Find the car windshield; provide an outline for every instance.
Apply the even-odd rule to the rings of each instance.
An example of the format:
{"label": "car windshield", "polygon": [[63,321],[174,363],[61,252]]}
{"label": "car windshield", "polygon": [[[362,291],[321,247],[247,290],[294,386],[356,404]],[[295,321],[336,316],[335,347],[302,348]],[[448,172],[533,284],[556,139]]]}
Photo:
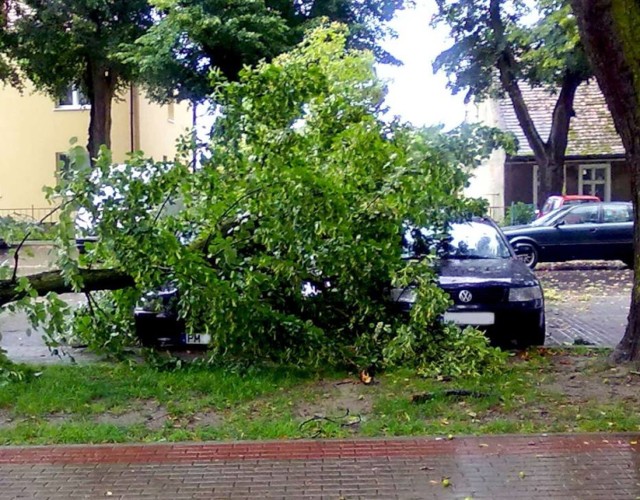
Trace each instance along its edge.
{"label": "car windshield", "polygon": [[551,222],[558,218],[562,214],[566,213],[571,207],[567,206],[564,206],[559,209],[546,214],[530,223],[531,226],[547,226]]}
{"label": "car windshield", "polygon": [[409,228],[405,230],[403,237],[403,258],[409,258],[421,257],[433,253],[440,258],[451,259],[497,259],[510,258],[511,254],[507,245],[495,227],[485,223],[473,221],[469,222],[452,224],[447,234],[436,234],[433,230],[426,228]]}

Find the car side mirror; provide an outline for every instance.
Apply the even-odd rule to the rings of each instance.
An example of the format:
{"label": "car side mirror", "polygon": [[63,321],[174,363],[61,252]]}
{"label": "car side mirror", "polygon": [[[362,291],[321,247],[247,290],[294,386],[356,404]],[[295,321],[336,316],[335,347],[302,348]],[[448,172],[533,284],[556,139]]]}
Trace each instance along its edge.
{"label": "car side mirror", "polygon": [[557,228],[566,224],[567,223],[563,220],[562,220],[553,224],[554,227]]}

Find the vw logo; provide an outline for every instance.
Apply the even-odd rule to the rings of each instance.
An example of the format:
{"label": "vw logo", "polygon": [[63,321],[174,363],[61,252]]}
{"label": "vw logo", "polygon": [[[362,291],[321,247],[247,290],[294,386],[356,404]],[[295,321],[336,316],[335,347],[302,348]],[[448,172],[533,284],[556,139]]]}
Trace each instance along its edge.
{"label": "vw logo", "polygon": [[461,290],[458,296],[461,302],[467,303],[471,302],[471,301],[473,297],[470,291],[466,290]]}

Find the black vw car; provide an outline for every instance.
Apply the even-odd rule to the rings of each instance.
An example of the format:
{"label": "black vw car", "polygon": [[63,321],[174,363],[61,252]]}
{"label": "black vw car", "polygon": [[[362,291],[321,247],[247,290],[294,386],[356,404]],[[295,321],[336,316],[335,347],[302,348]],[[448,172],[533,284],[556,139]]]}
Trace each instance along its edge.
{"label": "black vw car", "polygon": [[[502,232],[490,219],[480,218],[467,222],[453,224],[446,235],[435,235],[428,229],[407,229],[403,237],[404,258],[418,258],[432,252],[438,256],[437,269],[439,286],[450,295],[452,304],[442,319],[464,326],[474,326],[484,331],[494,345],[525,347],[533,345],[543,345],[545,340],[545,321],[543,293],[539,282],[528,267],[517,258]],[[409,310],[415,301],[415,292],[410,288],[392,290],[392,298],[403,310]]]}
{"label": "black vw car", "polygon": [[592,203],[563,207],[544,216],[527,225],[507,227],[503,228],[504,233],[520,258],[532,269],[540,262],[555,262],[571,260],[620,260],[632,268],[634,255],[633,250],[633,211],[632,204],[627,202],[610,202],[606,203]]}
{"label": "black vw car", "polygon": [[[489,219],[479,218],[469,222],[453,224],[447,233],[436,235],[427,229],[407,228],[403,235],[403,257],[407,259],[418,259],[434,252],[437,256],[438,285],[448,293],[452,301],[452,305],[442,318],[462,326],[471,325],[484,330],[494,345],[524,347],[532,345],[543,345],[545,340],[545,322],[543,293],[539,282],[528,267],[518,259],[499,228]],[[208,335],[186,335],[183,324],[176,316],[177,290],[169,287],[147,295],[135,312],[136,328],[139,337],[144,345],[177,346],[207,345],[210,339]],[[415,303],[415,292],[412,288],[390,290],[390,299],[400,311],[408,311]],[[316,292],[303,289],[302,294],[312,294]]]}

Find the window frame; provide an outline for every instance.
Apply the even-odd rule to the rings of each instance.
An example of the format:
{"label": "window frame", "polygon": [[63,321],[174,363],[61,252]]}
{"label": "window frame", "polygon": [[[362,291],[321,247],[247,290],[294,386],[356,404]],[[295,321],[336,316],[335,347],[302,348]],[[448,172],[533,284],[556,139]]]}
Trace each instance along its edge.
{"label": "window frame", "polygon": [[[92,107],[88,101],[88,97],[83,95],[83,93],[76,87],[70,85],[67,90],[71,89],[72,104],[60,104],[61,96],[55,100],[55,110],[64,111],[89,110]],[[82,100],[81,95],[88,102],[85,104],[81,104]]]}
{"label": "window frame", "polygon": [[[598,185],[604,185],[604,199],[600,200],[603,202],[611,202],[611,163],[591,163],[589,164],[580,164],[578,174],[578,191],[580,195],[593,195],[593,192],[585,192],[585,187],[587,186],[592,187]],[[585,181],[583,178],[583,170],[593,170],[602,168],[605,168],[605,180],[591,180]]]}

